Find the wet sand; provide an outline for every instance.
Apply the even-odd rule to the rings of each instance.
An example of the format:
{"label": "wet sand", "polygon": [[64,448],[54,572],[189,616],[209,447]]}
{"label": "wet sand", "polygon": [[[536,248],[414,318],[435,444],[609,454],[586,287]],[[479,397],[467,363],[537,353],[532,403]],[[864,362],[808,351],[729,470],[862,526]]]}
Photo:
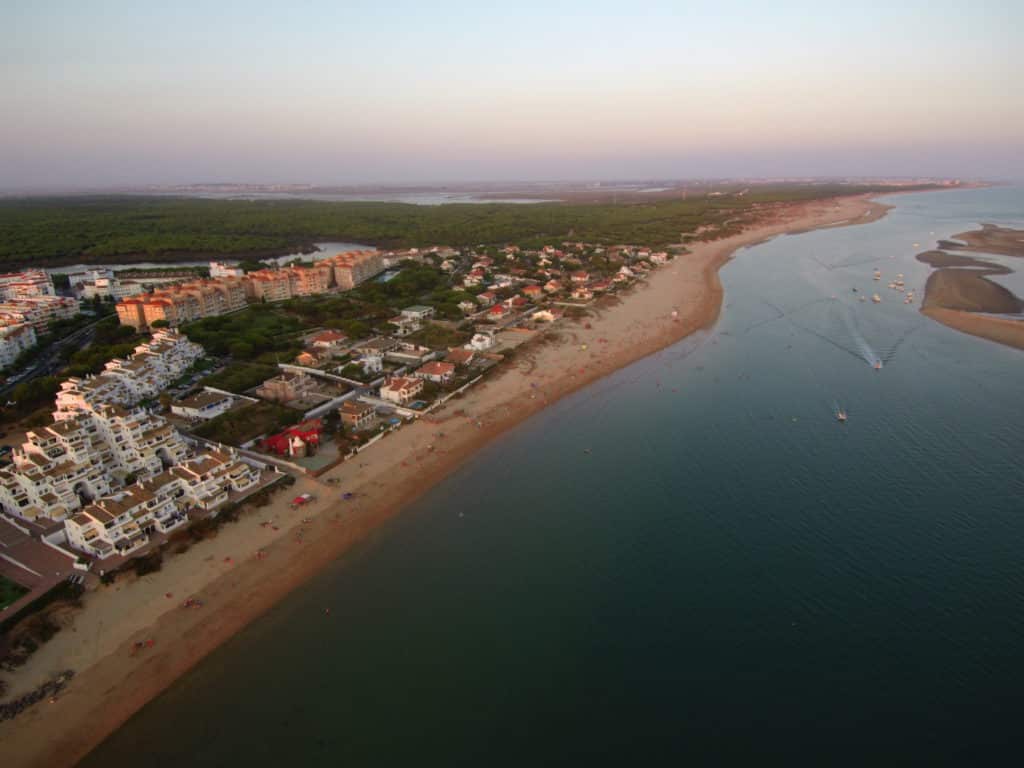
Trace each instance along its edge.
{"label": "wet sand", "polygon": [[956,246],[957,250],[1013,256],[1024,257],[1024,230],[1017,230],[984,223],[980,229],[953,235],[951,239],[964,243],[964,246]]}
{"label": "wet sand", "polygon": [[[990,315],[1012,315],[1024,312],[1024,302],[1008,289],[985,278],[991,276],[1011,274],[1014,270],[994,262],[939,250],[930,250],[917,255],[918,260],[938,269],[929,276],[921,309],[923,314],[956,330],[1015,348],[1024,349],[1024,318],[994,317]],[[954,240],[939,240],[940,248],[977,253],[1024,257],[1024,231],[984,224],[981,229],[953,235]]]}
{"label": "wet sand", "polygon": [[[738,235],[692,246],[692,252],[655,271],[649,279],[621,296],[598,303],[588,324],[568,324],[519,350],[505,368],[431,416],[405,427],[320,478],[304,478],[275,497],[271,505],[247,514],[210,540],[195,545],[186,553],[167,557],[162,571],[86,595],[86,608],[8,680],[10,698],[37,685],[58,669],[73,668],[78,674],[55,703],[43,703],[0,727],[4,766],[72,766],[128,718],[208,654],[316,574],[447,475],[482,446],[551,403],[620,368],[715,324],[723,301],[718,272],[735,251],[782,234],[828,226],[866,223],[884,216],[887,207],[860,196],[782,206]],[[308,509],[290,510],[288,500],[304,490],[317,494],[319,500]],[[186,597],[199,597],[205,604],[199,609],[179,607]],[[133,655],[132,642],[152,639],[153,646]],[[355,501],[340,501],[342,490],[357,493]]]}
{"label": "wet sand", "polygon": [[1024,350],[1024,320],[1018,320],[973,314],[968,312],[939,308],[922,309],[922,313],[934,320],[961,332],[1011,347]]}

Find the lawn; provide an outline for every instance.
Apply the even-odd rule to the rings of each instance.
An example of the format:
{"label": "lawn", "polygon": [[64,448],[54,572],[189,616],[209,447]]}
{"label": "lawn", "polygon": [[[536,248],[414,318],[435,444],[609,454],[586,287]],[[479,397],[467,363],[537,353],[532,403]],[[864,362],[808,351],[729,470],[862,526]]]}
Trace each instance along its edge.
{"label": "lawn", "polygon": [[0,610],[20,599],[29,590],[1,575],[0,576]]}

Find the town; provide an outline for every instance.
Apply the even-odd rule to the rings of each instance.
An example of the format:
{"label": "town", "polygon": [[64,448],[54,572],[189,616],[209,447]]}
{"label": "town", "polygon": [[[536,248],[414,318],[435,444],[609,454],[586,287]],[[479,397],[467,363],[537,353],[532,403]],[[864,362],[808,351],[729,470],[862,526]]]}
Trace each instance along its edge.
{"label": "town", "polygon": [[[585,323],[592,306],[633,284],[680,251],[566,242],[555,246],[353,252],[288,266],[209,264],[209,278],[187,271],[146,284],[99,269],[67,276],[65,288],[74,296],[57,296],[52,276],[38,269],[0,277],[0,289],[9,292],[0,313],[6,360],[17,360],[34,332],[46,333],[52,323],[81,317],[77,309],[107,305],[99,315],[108,335],[128,341],[130,352],[102,362],[101,369],[60,379],[46,420],[35,414],[14,448],[4,447],[0,474],[0,575],[18,587],[5,608],[8,617],[21,617],[41,597],[66,581],[90,587],[166,549],[192,526],[204,526],[258,494],[273,493],[302,477],[314,478],[352,458],[406,424],[428,416],[497,369],[527,343],[563,323]],[[12,399],[4,410],[18,415],[19,403]]]}

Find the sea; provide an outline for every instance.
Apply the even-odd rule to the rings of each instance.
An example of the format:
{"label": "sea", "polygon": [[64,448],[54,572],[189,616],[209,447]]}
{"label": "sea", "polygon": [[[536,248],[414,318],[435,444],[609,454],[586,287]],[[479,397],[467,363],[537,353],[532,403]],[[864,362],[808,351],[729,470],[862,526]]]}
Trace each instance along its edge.
{"label": "sea", "polygon": [[[1024,227],[1024,188],[995,187],[889,196],[893,210],[877,223],[781,237],[741,251],[721,272],[726,301],[718,325],[579,391],[497,439],[369,539],[223,646],[135,716],[81,764],[88,767],[240,766],[813,765],[999,764],[1017,762],[1024,682],[1024,353],[959,333],[927,319],[886,285],[900,272],[919,303],[929,270],[914,254],[982,222]],[[858,300],[878,291],[882,303]]]}

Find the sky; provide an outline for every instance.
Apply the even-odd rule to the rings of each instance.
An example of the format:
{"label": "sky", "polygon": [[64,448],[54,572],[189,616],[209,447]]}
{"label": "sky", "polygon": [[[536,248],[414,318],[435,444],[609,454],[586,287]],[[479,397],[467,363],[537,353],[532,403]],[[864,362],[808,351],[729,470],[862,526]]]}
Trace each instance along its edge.
{"label": "sky", "polygon": [[511,2],[292,0],[288,1],[0,0],[0,189],[218,182],[343,184],[481,181],[813,176],[941,176],[1024,179],[1024,56],[1017,44],[1024,25],[1024,3],[1017,0],[810,2],[613,2]]}

